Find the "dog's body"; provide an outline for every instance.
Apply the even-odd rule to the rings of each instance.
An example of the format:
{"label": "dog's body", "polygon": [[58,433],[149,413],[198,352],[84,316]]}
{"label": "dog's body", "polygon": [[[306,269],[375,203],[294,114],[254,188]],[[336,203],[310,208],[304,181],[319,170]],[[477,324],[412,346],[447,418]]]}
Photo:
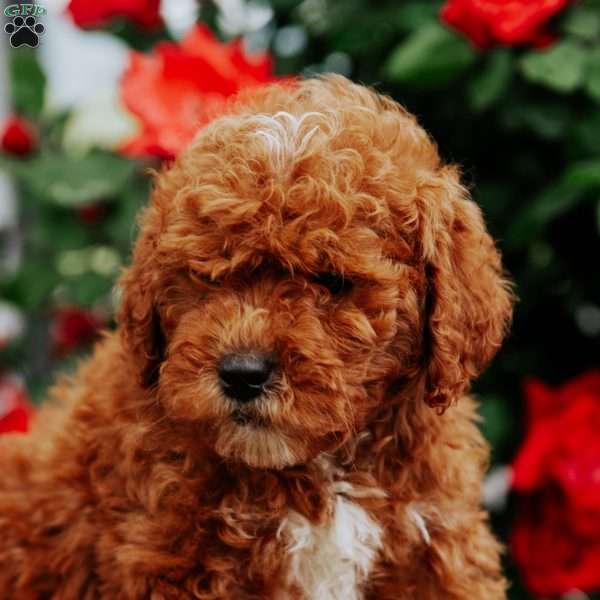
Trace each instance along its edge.
{"label": "dog's body", "polygon": [[463,392],[499,346],[509,318],[512,298],[495,249],[477,209],[460,186],[453,169],[441,165],[433,144],[410,116],[391,101],[336,76],[259,92],[203,131],[194,144],[157,181],[131,267],[122,281],[124,294],[117,333],[108,334],[74,378],[59,383],[30,435],[0,441],[0,598],[14,600],[117,600],[234,599],[315,600],[502,599],[505,593],[497,545],[479,506],[480,485],[488,450],[477,429],[474,402]]}

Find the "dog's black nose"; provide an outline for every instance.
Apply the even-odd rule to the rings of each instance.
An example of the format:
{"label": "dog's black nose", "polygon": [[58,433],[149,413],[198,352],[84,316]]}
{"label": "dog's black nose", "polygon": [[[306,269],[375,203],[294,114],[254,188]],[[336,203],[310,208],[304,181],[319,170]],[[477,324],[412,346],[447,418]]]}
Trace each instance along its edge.
{"label": "dog's black nose", "polygon": [[218,369],[221,387],[226,395],[235,400],[241,402],[251,401],[260,395],[269,379],[273,368],[272,360],[267,356],[259,353],[238,353],[225,355],[221,360]]}

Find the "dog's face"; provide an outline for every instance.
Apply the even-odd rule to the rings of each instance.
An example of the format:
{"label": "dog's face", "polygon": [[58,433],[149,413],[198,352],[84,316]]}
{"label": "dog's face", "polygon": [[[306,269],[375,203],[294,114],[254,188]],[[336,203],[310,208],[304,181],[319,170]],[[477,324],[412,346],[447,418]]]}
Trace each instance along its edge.
{"label": "dog's face", "polygon": [[235,114],[215,121],[157,182],[150,208],[145,213],[132,267],[123,280],[124,300],[120,318],[124,343],[130,349],[145,386],[158,395],[172,420],[197,423],[199,433],[220,456],[256,467],[277,468],[302,463],[349,440],[366,426],[371,416],[384,405],[395,401],[403,384],[421,382],[425,402],[443,407],[461,393],[499,345],[510,310],[510,295],[501,276],[499,258],[476,207],[465,195],[452,169],[441,166],[434,146],[411,117],[395,104],[338,77],[264,91]]}

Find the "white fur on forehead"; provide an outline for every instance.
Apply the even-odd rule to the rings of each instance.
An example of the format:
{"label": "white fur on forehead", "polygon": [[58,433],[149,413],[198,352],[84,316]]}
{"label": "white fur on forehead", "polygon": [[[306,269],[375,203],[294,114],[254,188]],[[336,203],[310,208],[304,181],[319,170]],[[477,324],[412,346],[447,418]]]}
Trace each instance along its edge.
{"label": "white fur on forehead", "polygon": [[307,112],[301,115],[294,115],[287,112],[281,111],[273,115],[257,115],[251,118],[257,127],[255,135],[263,141],[270,157],[270,164],[276,173],[285,174],[293,163],[306,151],[309,143],[326,119],[324,113],[314,112]]}

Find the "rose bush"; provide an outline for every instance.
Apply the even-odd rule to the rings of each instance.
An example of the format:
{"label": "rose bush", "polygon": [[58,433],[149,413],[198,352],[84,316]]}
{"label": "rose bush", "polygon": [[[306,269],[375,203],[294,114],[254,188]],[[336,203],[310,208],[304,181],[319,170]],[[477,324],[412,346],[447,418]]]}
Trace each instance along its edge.
{"label": "rose bush", "polygon": [[467,36],[475,46],[483,49],[498,43],[508,46],[526,44],[540,47],[549,44],[553,39],[547,28],[548,21],[568,4],[571,0],[448,0],[442,8],[441,16],[444,21]]}
{"label": "rose bush", "polygon": [[[485,418],[481,428],[492,445],[495,473],[502,475],[521,439],[519,382],[530,373],[559,380],[597,365],[600,349],[600,280],[589,250],[598,247],[600,219],[600,3],[559,0],[483,0],[308,2],[302,1],[160,2],[165,24],[148,33],[143,24],[159,21],[157,0],[72,0],[69,10],[42,20],[48,26],[39,47],[6,52],[6,105],[30,125],[5,137],[0,165],[14,181],[0,196],[0,298],[23,315],[0,310],[0,373],[18,373],[33,402],[42,401],[54,371],[68,372],[97,330],[92,314],[108,325],[118,297],[111,293],[119,269],[129,261],[135,214],[149,197],[148,160],[129,160],[130,156],[171,156],[188,142],[197,127],[221,111],[232,90],[274,79],[271,58],[282,77],[337,71],[399,99],[436,136],[445,159],[463,165],[468,182],[501,249],[520,298],[510,339],[475,387]],[[594,532],[599,515],[593,507],[594,442],[581,444],[593,418],[563,429],[557,426],[544,447],[533,422],[528,430],[523,462],[517,465],[520,505],[513,539],[515,554],[531,593],[515,570],[508,570],[510,600],[529,600],[575,586],[592,589],[599,551]],[[565,490],[576,488],[547,473],[546,449],[555,468],[560,451],[588,473],[588,483],[580,484],[577,502]],[[529,384],[526,390],[532,402],[537,394],[561,411],[567,407],[566,394]],[[493,520],[502,542],[514,521],[513,505],[500,502]],[[217,40],[240,34],[253,46],[269,45],[269,53],[247,56],[239,42],[227,45]],[[191,29],[193,42],[173,43],[173,38]],[[553,35],[561,40],[546,51],[537,51]],[[506,480],[501,476],[493,495],[500,498]],[[523,470],[534,483],[521,483]],[[584,448],[579,460],[574,453],[579,444]],[[127,140],[128,157],[119,153]],[[198,16],[204,26],[193,30]],[[106,31],[88,31],[97,24]]]}
{"label": "rose bush", "polygon": [[528,381],[525,390],[528,412],[528,431],[523,445],[514,462],[513,487],[521,496],[521,508],[514,527],[512,539],[513,554],[522,571],[526,583],[533,592],[541,596],[556,596],[576,589],[588,592],[600,588],[600,436],[600,372],[589,372],[554,390],[537,381]]}
{"label": "rose bush", "polygon": [[164,158],[171,157],[189,143],[200,126],[205,124],[222,110],[227,99],[241,89],[269,82],[274,79],[271,58],[267,53],[260,53],[249,56],[245,53],[239,40],[228,43],[219,42],[207,27],[198,24],[179,44],[165,42],[157,45],[151,54],[132,52],[129,66],[122,79],[122,98],[129,110],[140,120],[141,133],[122,147],[123,153],[133,156],[154,155]]}
{"label": "rose bush", "polygon": [[150,29],[158,27],[162,21],[159,12],[160,0],[105,0],[101,1],[79,0],[71,0],[67,9],[73,20],[79,26],[85,28],[100,27],[114,18],[122,17],[130,20],[144,28]]}

